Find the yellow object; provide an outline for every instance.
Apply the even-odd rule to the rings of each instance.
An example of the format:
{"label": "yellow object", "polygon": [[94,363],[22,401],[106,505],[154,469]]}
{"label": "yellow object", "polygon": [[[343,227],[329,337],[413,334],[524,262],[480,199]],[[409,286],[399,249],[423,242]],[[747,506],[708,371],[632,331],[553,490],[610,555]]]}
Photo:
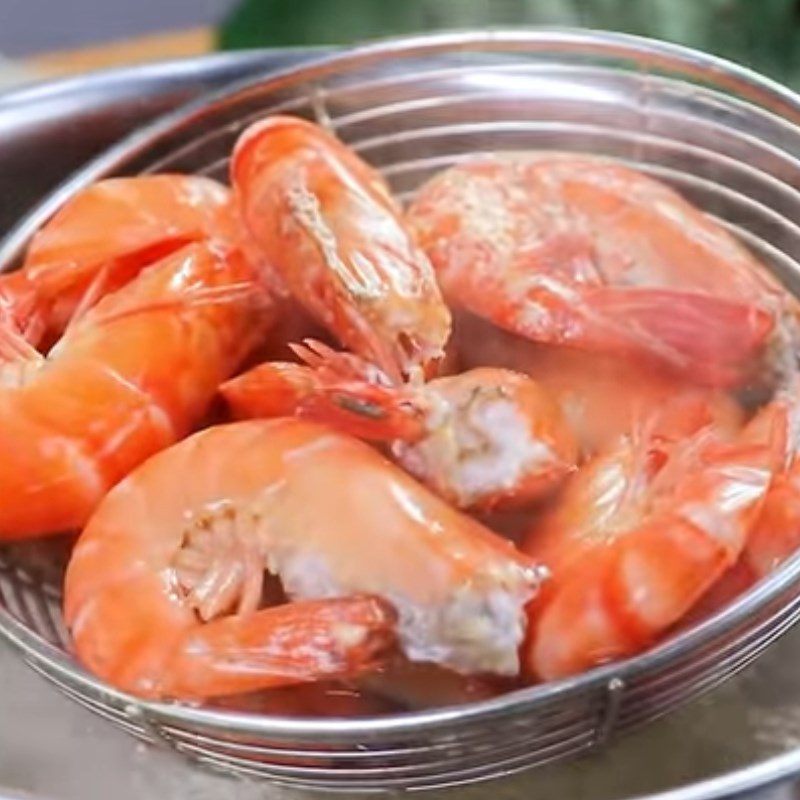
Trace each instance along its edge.
{"label": "yellow object", "polygon": [[214,33],[212,28],[200,27],[170,32],[107,43],[71,50],[59,51],[36,56],[27,60],[26,64],[42,77],[57,77],[118,66],[168,59],[188,57],[205,54],[214,50]]}

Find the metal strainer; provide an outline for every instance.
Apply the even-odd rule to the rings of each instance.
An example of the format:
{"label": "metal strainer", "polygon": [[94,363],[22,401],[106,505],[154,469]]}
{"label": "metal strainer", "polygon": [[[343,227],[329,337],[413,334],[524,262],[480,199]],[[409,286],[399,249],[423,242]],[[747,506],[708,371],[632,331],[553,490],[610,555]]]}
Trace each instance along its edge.
{"label": "metal strainer", "polygon": [[[278,110],[320,120],[383,172],[398,195],[406,199],[431,173],[478,152],[527,149],[588,151],[623,161],[666,181],[729,228],[794,291],[800,290],[800,97],[735,65],[686,49],[627,36],[592,32],[538,30],[437,35],[376,44],[241,84],[177,111],[130,137],[87,166],[43,202],[0,244],[0,270],[13,268],[34,231],[67,199],[90,182],[105,176],[161,171],[195,172],[225,179],[228,155],[240,130],[253,120]],[[60,610],[64,545],[55,542],[0,547],[0,633],[18,648],[29,665],[74,699],[132,734],[212,767],[291,784],[345,791],[453,785],[506,774],[601,746],[612,734],[643,723],[710,689],[746,666],[800,617],[800,555],[716,616],[681,632],[641,656],[566,680],[525,689],[471,705],[371,719],[290,719],[142,701],[109,688],[85,672],[72,657]]]}

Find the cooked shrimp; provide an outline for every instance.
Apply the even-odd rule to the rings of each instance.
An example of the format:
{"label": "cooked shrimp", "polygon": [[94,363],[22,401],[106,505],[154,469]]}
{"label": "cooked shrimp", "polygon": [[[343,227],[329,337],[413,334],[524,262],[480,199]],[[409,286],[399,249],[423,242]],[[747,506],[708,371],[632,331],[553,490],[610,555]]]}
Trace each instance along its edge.
{"label": "cooked shrimp", "polygon": [[795,375],[790,378],[780,394],[792,411],[781,464],[774,477],[757,520],[736,565],[723,577],[702,609],[703,614],[713,611],[722,606],[734,596],[769,574],[800,549],[800,437],[800,409],[797,402],[800,397],[800,377]]}
{"label": "cooked shrimp", "polygon": [[327,423],[358,437],[390,442],[393,455],[404,468],[450,502],[461,508],[484,509],[526,503],[551,491],[576,467],[576,442],[555,401],[533,381],[523,375],[503,369],[483,368],[417,385],[394,386],[378,369],[350,354],[338,353],[312,341],[307,348],[294,348],[309,366],[290,363],[265,363],[223,385],[220,390],[238,418],[292,415]]}
{"label": "cooked shrimp", "polygon": [[268,301],[237,252],[195,243],[162,260],[117,292],[107,296],[73,325],[46,358],[22,360],[7,366],[0,387],[0,541],[63,531],[81,526],[109,488],[147,457],[187,434],[205,412],[220,382],[231,374],[270,322]]}
{"label": "cooked shrimp", "polygon": [[692,381],[723,386],[740,383],[750,376],[789,300],[787,294],[725,230],[664,185],[644,175],[602,159],[586,156],[524,154],[481,158],[436,175],[420,192],[405,217],[434,265],[447,301],[532,340],[636,358],[665,366]]}
{"label": "cooked shrimp", "polygon": [[442,299],[430,263],[406,231],[401,216],[379,175],[336,139],[309,122],[289,117],[271,117],[250,127],[238,141],[232,157],[231,178],[244,226],[268,263],[280,275],[295,298],[349,349],[373,362],[394,379],[417,372],[441,358],[450,330],[450,314]]}
{"label": "cooked shrimp", "polygon": [[[760,513],[737,562],[716,582],[683,622],[689,624],[705,618],[722,608],[778,567],[800,549],[800,463],[797,459],[798,437],[797,418],[793,420],[794,431],[790,430],[787,438],[784,463],[774,476]],[[800,382],[792,380],[784,395],[797,399]]]}
{"label": "cooked shrimp", "polygon": [[[466,672],[517,673],[525,619],[524,609],[540,578],[535,563],[473,520],[457,512],[365,444],[312,423],[292,419],[240,422],[206,429],[150,459],[107,495],[77,543],[65,580],[65,615],[79,657],[90,670],[122,689],[150,697],[208,697],[317,678],[347,675],[374,662],[394,630],[408,658],[439,663]],[[290,604],[258,610],[264,570],[279,575]]]}
{"label": "cooked shrimp", "polygon": [[[530,609],[530,630],[524,657],[529,673],[543,679],[562,677],[640,651],[680,620],[741,554],[782,457],[790,424],[791,405],[778,399],[761,411],[742,432],[732,438],[707,425],[685,439],[685,430],[672,442],[661,421],[652,429],[595,458],[576,475],[551,513],[534,527],[522,548],[549,568],[552,578]],[[685,428],[687,417],[676,412],[670,421]]]}
{"label": "cooked shrimp", "polygon": [[33,238],[20,271],[0,276],[0,324],[5,297],[6,306],[17,318],[16,332],[36,347],[46,332],[52,340],[61,335],[79,307],[85,308],[126,283],[147,266],[190,242],[214,238],[231,239],[234,234],[230,191],[222,185],[204,177],[176,175],[154,175],[104,180],[89,186],[64,205]]}

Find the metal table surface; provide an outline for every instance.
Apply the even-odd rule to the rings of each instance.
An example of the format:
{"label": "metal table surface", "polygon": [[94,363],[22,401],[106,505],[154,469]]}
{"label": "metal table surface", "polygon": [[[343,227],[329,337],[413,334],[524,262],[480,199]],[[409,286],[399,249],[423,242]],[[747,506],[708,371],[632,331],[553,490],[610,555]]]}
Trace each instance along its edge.
{"label": "metal table surface", "polygon": [[[602,753],[486,784],[425,794],[430,799],[497,800],[619,800],[673,790],[667,800],[744,796],[767,800],[787,800],[800,794],[793,781],[800,773],[800,634],[799,629],[785,637],[745,674],[668,718],[610,744]],[[136,800],[155,797],[161,800],[297,800],[318,795],[212,775],[180,761],[175,755],[141,745],[62,696],[29,669],[0,642],[0,800],[23,800],[31,796],[53,800]],[[77,166],[132,127],[177,104],[234,79],[288,63],[309,54],[295,51],[218,56],[170,65],[157,65],[27,89],[0,98],[0,234],[35,200]],[[722,778],[679,789],[718,776]]]}

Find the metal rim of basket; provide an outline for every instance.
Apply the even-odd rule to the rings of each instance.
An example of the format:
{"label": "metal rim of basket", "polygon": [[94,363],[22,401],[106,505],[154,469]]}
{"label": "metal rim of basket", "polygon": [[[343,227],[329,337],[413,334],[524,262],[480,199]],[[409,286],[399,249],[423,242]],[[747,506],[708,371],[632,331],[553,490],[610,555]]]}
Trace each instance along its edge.
{"label": "metal rim of basket", "polygon": [[[0,243],[0,272],[16,263],[34,232],[73,194],[94,181],[110,175],[150,147],[212,109],[240,100],[249,94],[305,84],[389,58],[401,59],[476,51],[528,52],[532,49],[587,48],[600,55],[639,60],[645,55],[650,66],[680,67],[700,77],[709,70],[717,78],[724,77],[726,87],[742,94],[750,103],[757,97],[760,109],[779,114],[795,125],[800,125],[800,96],[786,87],[747,68],[686,47],[632,35],[579,29],[531,28],[482,32],[462,31],[387,39],[253,78],[246,78],[183,106],[130,135],[77,171],[24,217]],[[774,572],[714,615],[637,656],[596,668],[578,676],[520,689],[490,699],[459,706],[389,716],[355,719],[295,718],[203,709],[181,704],[145,701],[117,690],[88,674],[64,651],[47,642],[0,606],[0,635],[21,651],[26,660],[49,674],[65,678],[101,702],[111,700],[150,717],[236,733],[293,737],[298,740],[333,741],[343,736],[368,738],[383,734],[417,734],[456,722],[501,718],[526,712],[560,697],[609,688],[647,674],[731,632],[797,588],[800,578],[800,551]]]}

